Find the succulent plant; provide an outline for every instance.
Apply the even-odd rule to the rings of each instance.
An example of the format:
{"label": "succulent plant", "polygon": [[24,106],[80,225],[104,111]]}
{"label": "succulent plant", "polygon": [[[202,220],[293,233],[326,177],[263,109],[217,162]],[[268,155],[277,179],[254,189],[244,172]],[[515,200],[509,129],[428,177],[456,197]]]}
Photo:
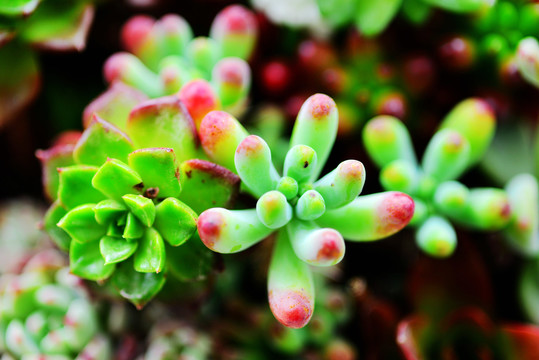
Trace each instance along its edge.
{"label": "succulent plant", "polygon": [[[180,91],[180,97],[191,97],[199,94],[197,106],[210,105],[212,110],[223,109],[239,115],[245,110],[250,84],[250,69],[246,61],[252,53],[257,38],[257,27],[255,15],[241,5],[231,5],[220,12],[215,18],[210,31],[210,37],[193,37],[192,31],[188,23],[180,15],[168,14],[158,20],[142,15],[131,18],[124,26],[122,32],[122,42],[128,52],[114,54],[105,63],[104,74],[108,83],[119,81],[137,89],[152,98],[174,94]],[[206,96],[209,91],[212,103],[201,104],[200,94]],[[192,80],[198,80],[194,86]]]}
{"label": "succulent plant", "polygon": [[63,258],[52,249],[37,254],[28,261],[20,274],[2,274],[2,286],[0,290],[0,299],[2,306],[0,321],[1,351],[14,358],[27,359],[90,359],[102,360],[111,359],[110,347],[105,336],[100,333],[97,312],[88,295],[80,279],[69,273],[69,268],[64,267]]}
{"label": "succulent plant", "polygon": [[85,46],[86,37],[93,18],[94,9],[91,0],[63,1],[41,0],[29,0],[13,1],[7,0],[0,2],[0,125],[14,118],[16,114],[32,101],[39,91],[40,85],[40,73],[37,55],[32,48],[56,51],[81,51]]}
{"label": "succulent plant", "polygon": [[238,173],[245,189],[258,199],[255,209],[239,210],[230,210],[223,208],[212,208],[202,213],[198,220],[198,230],[201,239],[208,248],[221,253],[233,253],[247,249],[277,231],[275,245],[268,275],[268,293],[271,310],[277,319],[286,326],[296,328],[304,327],[312,316],[314,301],[314,289],[311,271],[308,265],[329,266],[338,263],[344,256],[344,238],[356,241],[367,241],[380,239],[393,234],[405,226],[412,217],[414,205],[410,197],[398,192],[388,192],[358,197],[363,187],[365,175],[363,164],[355,160],[344,161],[337,168],[318,180],[336,137],[338,122],[338,112],[334,101],[326,95],[317,94],[310,97],[301,108],[291,136],[290,147],[284,162],[283,176],[279,175],[272,162],[270,149],[262,138],[249,134],[232,116],[224,112],[212,111],[201,121],[200,134],[202,145],[210,159]]}
{"label": "succulent plant", "polygon": [[471,98],[458,103],[445,118],[427,146],[420,165],[418,164],[409,133],[403,123],[396,119],[388,116],[382,116],[372,119],[365,127],[363,133],[364,144],[374,163],[381,168],[380,181],[385,190],[401,191],[411,195],[416,205],[414,216],[410,224],[416,228],[416,243],[425,252],[433,256],[446,257],[452,254],[457,244],[457,235],[449,220],[479,230],[493,231],[504,228],[511,218],[511,209],[506,192],[496,188],[484,188],[470,189],[456,179],[479,160],[489,145],[495,130],[495,117],[489,106],[483,100]]}
{"label": "succulent plant", "polygon": [[237,190],[239,179],[229,171],[210,162],[196,159],[201,154],[197,144],[197,135],[194,123],[178,97],[171,96],[143,102],[131,110],[124,132],[96,115],[79,138],[63,140],[72,144],[58,143],[50,149],[36,153],[43,163],[45,190],[54,202],[45,216],[44,227],[59,247],[70,252],[70,268],[74,274],[86,279],[101,281],[109,278],[122,295],[139,307],[143,305],[159,292],[165,281],[165,274],[170,273],[183,280],[203,276],[199,271],[213,258],[200,249],[200,241],[186,241],[196,234],[196,214],[216,204],[228,205]]}
{"label": "succulent plant", "polygon": [[539,87],[539,43],[536,38],[530,36],[523,39],[519,41],[516,56],[516,62],[521,75],[530,83],[536,87]]}

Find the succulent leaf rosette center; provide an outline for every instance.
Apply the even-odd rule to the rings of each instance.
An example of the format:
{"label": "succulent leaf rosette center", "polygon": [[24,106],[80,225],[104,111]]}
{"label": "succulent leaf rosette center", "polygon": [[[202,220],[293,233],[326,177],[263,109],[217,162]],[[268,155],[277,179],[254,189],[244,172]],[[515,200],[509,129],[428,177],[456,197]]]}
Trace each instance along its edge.
{"label": "succulent leaf rosette center", "polygon": [[233,253],[247,249],[277,230],[277,239],[269,270],[268,291],[270,306],[275,317],[287,327],[300,328],[307,324],[312,315],[314,303],[314,292],[311,271],[308,265],[319,266],[330,266],[342,261],[345,248],[344,237],[355,241],[374,240],[388,236],[404,227],[412,217],[414,205],[410,197],[395,191],[359,197],[365,181],[365,169],[361,162],[354,160],[344,161],[324,177],[318,178],[333,146],[336,136],[338,124],[338,112],[334,101],[326,95],[317,94],[312,96],[303,104],[295,124],[281,177],[273,164],[269,146],[261,137],[248,134],[233,117],[223,112],[211,112],[202,120],[200,132],[202,145],[211,158],[237,172],[245,189],[258,199],[255,209],[235,210],[212,208],[202,213],[198,220],[198,230],[201,239],[208,248],[221,253]]}

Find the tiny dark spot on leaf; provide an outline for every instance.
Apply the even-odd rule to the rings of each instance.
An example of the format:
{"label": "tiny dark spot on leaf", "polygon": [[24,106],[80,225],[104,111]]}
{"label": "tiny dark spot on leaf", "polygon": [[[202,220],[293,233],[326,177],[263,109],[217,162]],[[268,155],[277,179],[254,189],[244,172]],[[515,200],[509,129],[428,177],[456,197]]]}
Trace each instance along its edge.
{"label": "tiny dark spot on leaf", "polygon": [[204,183],[207,181],[204,179],[202,179],[201,182]]}
{"label": "tiny dark spot on leaf", "polygon": [[150,199],[155,199],[159,193],[159,188],[157,187],[152,187],[150,188],[149,188],[145,191],[144,196]]}
{"label": "tiny dark spot on leaf", "polygon": [[141,181],[141,183],[135,185],[132,187],[138,191],[142,191],[144,187],[144,185]]}
{"label": "tiny dark spot on leaf", "polygon": [[306,162],[305,160],[304,165],[304,166],[302,167],[307,168],[309,164],[307,160]]}
{"label": "tiny dark spot on leaf", "polygon": [[188,170],[190,171],[186,171],[186,176],[189,178],[191,178],[192,172],[192,170]]}

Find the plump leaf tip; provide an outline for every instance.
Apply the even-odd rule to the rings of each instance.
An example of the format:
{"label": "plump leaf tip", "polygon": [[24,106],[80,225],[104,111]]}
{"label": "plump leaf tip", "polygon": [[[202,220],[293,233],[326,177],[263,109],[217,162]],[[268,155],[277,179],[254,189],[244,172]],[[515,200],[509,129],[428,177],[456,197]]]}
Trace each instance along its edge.
{"label": "plump leaf tip", "polygon": [[311,317],[314,305],[314,290],[310,266],[330,266],[342,261],[345,249],[344,238],[356,241],[374,240],[389,236],[404,227],[412,217],[415,205],[410,197],[398,192],[387,192],[358,198],[365,182],[365,169],[361,162],[354,160],[345,161],[323,177],[318,178],[334,143],[338,125],[338,112],[334,101],[326,95],[317,94],[310,97],[302,106],[293,130],[289,149],[285,157],[283,175],[279,174],[272,162],[270,148],[262,138],[255,135],[249,135],[233,117],[223,112],[211,112],[202,120],[200,131],[202,145],[211,159],[230,168],[238,174],[245,189],[258,199],[255,209],[241,210],[229,210],[222,208],[212,208],[202,213],[197,221],[200,238],[208,248],[221,253],[234,253],[252,246],[277,230],[277,240],[268,274],[268,293],[270,306],[276,318],[287,327],[298,328],[305,326]]}

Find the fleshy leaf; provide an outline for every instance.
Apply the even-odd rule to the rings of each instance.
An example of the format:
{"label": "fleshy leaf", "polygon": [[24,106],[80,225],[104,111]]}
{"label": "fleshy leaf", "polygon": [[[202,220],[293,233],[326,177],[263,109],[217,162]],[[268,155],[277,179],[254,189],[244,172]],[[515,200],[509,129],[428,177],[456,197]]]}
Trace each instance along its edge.
{"label": "fleshy leaf", "polygon": [[477,162],[483,156],[490,144],[494,135],[496,124],[495,114],[490,106],[483,100],[475,98],[471,98],[462,101],[456,105],[444,119],[440,127],[442,129],[451,129],[460,133],[463,137],[467,139],[470,145],[470,155],[469,166]]}
{"label": "fleshy leaf", "polygon": [[93,5],[83,2],[44,1],[36,10],[33,15],[26,20],[20,35],[23,39],[33,45],[44,49],[57,50],[75,50],[79,51],[83,50],[86,44],[86,38],[94,16],[94,9]]}
{"label": "fleshy leaf", "polygon": [[440,184],[436,189],[434,196],[434,204],[437,210],[448,217],[458,218],[460,216],[465,213],[466,205],[469,200],[469,189],[461,183],[456,181],[448,181]]}
{"label": "fleshy leaf", "polygon": [[68,212],[58,223],[58,226],[67,232],[75,242],[85,243],[86,242],[92,242],[98,240],[105,235],[107,227],[96,222],[94,210],[95,204],[86,204],[77,207]]}
{"label": "fleshy leaf", "polygon": [[108,197],[117,201],[123,203],[122,196],[126,194],[141,194],[144,186],[141,177],[124,163],[115,159],[108,159],[105,164],[101,166],[93,178],[92,182],[92,186]]}
{"label": "fleshy leaf", "polygon": [[278,232],[276,244],[275,244],[268,273],[268,295],[270,308],[276,319],[285,326],[293,328],[302,328],[308,323],[312,315],[314,307],[314,286],[311,271],[306,263],[299,259],[294,252],[291,245],[286,231],[283,229]]}
{"label": "fleshy leaf", "polygon": [[201,239],[208,248],[219,253],[234,253],[248,248],[254,245],[269,235],[273,230],[265,226],[259,219],[256,210],[235,210],[233,211],[222,208],[212,208],[205,211],[199,216],[197,224],[199,234]]}
{"label": "fleshy leaf", "polygon": [[[157,198],[177,197],[180,193],[181,187],[179,180],[179,167],[176,161],[176,157],[173,150],[169,148],[147,148],[134,151],[129,156],[128,162],[129,166],[139,174],[143,181],[145,190],[148,197]],[[149,194],[151,188],[153,193]]]}
{"label": "fleshy leaf", "polygon": [[472,12],[480,10],[483,7],[489,2],[482,0],[422,0],[429,4],[435,6],[451,11],[456,12]]}
{"label": "fleshy leaf", "polygon": [[70,267],[72,273],[83,278],[96,281],[103,280],[111,276],[115,269],[115,264],[105,264],[105,260],[101,254],[99,247],[100,241],[96,240],[85,243],[81,243],[77,241],[72,241],[69,254],[70,258]]}
{"label": "fleshy leaf", "polygon": [[128,154],[134,150],[133,144],[125,134],[113,125],[95,115],[88,128],[84,131],[75,148],[73,154],[75,161],[80,164],[100,166],[109,158],[117,159],[126,163]]}
{"label": "fleshy leaf", "polygon": [[104,77],[108,83],[122,82],[142,92],[147,96],[151,98],[154,98],[165,95],[163,85],[160,80],[159,76],[146,67],[136,56],[128,53],[121,52],[114,54],[108,58],[103,67]]}
{"label": "fleshy leaf", "polygon": [[106,199],[96,204],[94,208],[95,215],[96,221],[100,224],[108,224],[112,222],[116,219],[123,213],[127,210],[126,206],[122,203],[111,199]]}
{"label": "fleshy leaf", "polygon": [[382,32],[388,25],[397,13],[403,0],[388,0],[384,1],[358,1],[358,5],[356,19],[356,24],[363,35],[368,36],[375,36]]}
{"label": "fleshy leaf", "polygon": [[242,125],[231,115],[222,111],[212,111],[205,116],[202,121],[200,127],[199,134],[202,146],[204,150],[211,160],[221,165],[234,172],[236,171],[234,161],[235,152],[241,141],[249,135]]}
{"label": "fleshy leaf", "polygon": [[362,135],[365,147],[368,153],[373,160],[379,167],[383,167],[392,162],[400,159],[405,160],[412,164],[417,164],[416,158],[410,135],[404,124],[396,118],[391,116],[377,116],[368,122],[364,128]]}
{"label": "fleshy leaf", "polygon": [[217,63],[213,69],[212,74],[212,83],[215,88],[224,110],[236,115],[241,115],[245,110],[247,98],[251,82],[251,73],[249,65],[245,61],[238,58],[224,58]]}
{"label": "fleshy leaf", "polygon": [[165,283],[166,279],[163,273],[142,273],[134,270],[132,261],[128,260],[119,265],[112,278],[111,279],[113,286],[117,289],[121,296],[125,298],[135,305],[139,310],[156,295],[161,289]]}
{"label": "fleshy leaf", "polygon": [[409,196],[403,193],[395,192],[384,192],[365,196],[360,196],[350,203],[340,208],[326,211],[316,222],[320,226],[334,229],[341,233],[345,239],[356,241],[367,241],[376,240],[390,236],[405,227],[410,221],[414,213],[414,202]]}
{"label": "fleshy leaf", "polygon": [[354,160],[348,160],[339,164],[337,168],[323,177],[314,184],[314,189],[323,197],[326,209],[331,209],[343,206],[354,200],[362,191],[365,180],[365,168],[361,162]]}
{"label": "fleshy leaf", "polygon": [[539,253],[539,191],[537,181],[532,175],[526,174],[520,174],[515,177],[507,184],[505,188],[513,214],[513,217],[507,227],[504,231],[509,240],[509,243],[520,252],[526,255],[535,256]]}
{"label": "fleshy leaf", "polygon": [[209,83],[202,79],[198,79],[189,82],[182,86],[178,94],[179,99],[184,103],[198,130],[203,118],[210,112],[216,110],[220,110],[221,107],[219,98]]}
{"label": "fleshy leaf", "polygon": [[459,177],[466,168],[468,164],[470,155],[470,146],[467,140],[457,132],[449,129],[442,129],[433,136],[426,149],[422,161],[422,166],[424,173],[433,177],[439,181],[453,180]]}
{"label": "fleshy leaf", "polygon": [[37,7],[40,4],[41,0],[10,0],[8,1],[4,1],[0,2],[0,14],[7,16],[29,16]]}
{"label": "fleshy leaf", "polygon": [[127,125],[127,131],[134,143],[138,148],[161,147],[172,148],[179,162],[198,157],[198,142],[196,134],[196,128],[192,119],[182,102],[175,96],[170,96],[152,100],[150,100],[139,105],[131,111]]}
{"label": "fleshy leaf", "polygon": [[236,150],[234,160],[236,170],[242,181],[253,193],[257,198],[268,192],[276,188],[279,176],[271,160],[271,151],[267,143],[261,138],[255,135],[249,135],[239,144]]}
{"label": "fleshy leaf", "polygon": [[287,225],[288,234],[292,247],[297,257],[311,265],[320,266],[331,266],[340,262],[344,256],[345,250],[345,245],[343,237],[336,230],[327,228],[323,229],[319,228],[313,223],[294,220]]}
{"label": "fleshy leaf", "polygon": [[433,216],[429,218],[418,228],[416,236],[416,242],[419,248],[420,248],[429,255],[437,257],[449,257],[454,251],[457,244],[457,236],[453,227],[446,219],[438,216]]}
{"label": "fleshy leaf", "polygon": [[43,222],[44,228],[49,235],[57,246],[63,250],[68,251],[70,246],[71,238],[68,233],[67,233],[61,228],[57,224],[66,214],[67,212],[63,206],[58,202],[60,201],[55,201],[49,208],[46,213],[44,217]]}
{"label": "fleshy leaf", "polygon": [[321,216],[325,212],[326,208],[324,198],[315,190],[308,190],[299,198],[295,208],[295,213],[298,218],[306,221],[315,220]]}
{"label": "fleshy leaf", "polygon": [[180,246],[176,247],[167,248],[167,266],[170,273],[180,280],[185,281],[197,280],[198,281],[203,279],[210,273],[213,268],[214,260],[214,253],[208,251],[198,236],[196,232],[193,238]]}
{"label": "fleshy leaf", "polygon": [[338,126],[338,111],[335,102],[329,96],[322,94],[315,94],[308,98],[302,106],[296,120],[292,133],[290,141],[290,147],[297,145],[306,145],[315,150],[317,157],[316,167],[309,179],[313,180],[317,179],[327,160],[336,138]]}
{"label": "fleshy leaf", "polygon": [[530,83],[539,88],[539,42],[533,37],[527,37],[520,40],[518,46],[516,60],[519,71],[523,78]]}
{"label": "fleshy leaf", "polygon": [[296,180],[298,185],[310,179],[317,168],[317,155],[313,148],[306,145],[295,145],[287,152],[284,163],[284,175],[292,178]]}
{"label": "fleshy leaf", "polygon": [[257,25],[255,15],[245,7],[240,5],[230,5],[218,13],[213,22],[210,31],[211,38],[215,40],[219,46],[219,52],[221,57],[237,57],[243,59],[248,59],[255,45],[257,34]]}
{"label": "fleshy leaf", "polygon": [[154,225],[154,227],[170,245],[175,246],[181,245],[191,237],[195,232],[197,228],[197,214],[189,207],[177,199],[173,198],[167,198],[156,206],[156,215]]}
{"label": "fleshy leaf", "polygon": [[124,230],[121,236],[127,240],[131,240],[138,239],[143,236],[145,231],[145,227],[137,217],[131,212],[127,214]]}
{"label": "fleshy leaf", "polygon": [[104,195],[92,187],[92,179],[97,171],[96,167],[80,165],[76,165],[58,169],[59,175],[58,201],[67,209],[72,209],[78,206],[90,203],[96,203],[104,199]]}
{"label": "fleshy leaf", "polygon": [[508,223],[511,218],[511,207],[508,200],[507,195],[504,190],[493,188],[477,188],[470,191],[464,214],[460,217],[453,219],[476,229],[489,230],[496,230],[503,229]]}
{"label": "fleshy leaf", "polygon": [[214,207],[231,207],[239,190],[240,180],[238,176],[225,168],[210,162],[201,160],[194,159],[182,163],[180,167],[180,179],[182,186],[182,190],[179,199],[193,209],[196,213],[200,213],[207,209]]}
{"label": "fleshy leaf", "polygon": [[83,116],[83,124],[85,128],[89,126],[95,114],[99,118],[103,119],[125,132],[128,117],[130,112],[135,106],[148,99],[145,94],[136,89],[126,85],[119,81],[112,83],[109,88],[95,99],[84,109]]}
{"label": "fleshy leaf", "polygon": [[104,259],[106,264],[111,264],[123,261],[130,257],[137,249],[139,243],[135,241],[127,241],[122,238],[108,236],[104,236],[100,241],[99,246],[100,252]]}
{"label": "fleshy leaf", "polygon": [[256,212],[260,221],[267,227],[272,229],[276,229],[281,227],[288,223],[292,219],[293,211],[285,196],[280,191],[272,190],[262,195],[258,200],[256,206]]}
{"label": "fleshy leaf", "polygon": [[129,209],[145,226],[150,227],[153,223],[155,219],[155,206],[152,200],[146,197],[139,195],[128,194],[121,197]]}
{"label": "fleshy leaf", "polygon": [[212,70],[221,57],[219,53],[218,45],[214,39],[203,36],[200,36],[193,39],[188,45],[186,51],[186,56],[192,65],[203,74],[205,78],[209,78]]}
{"label": "fleshy leaf", "polygon": [[163,270],[166,260],[165,245],[161,236],[154,228],[148,228],[144,234],[143,237],[138,240],[139,244],[138,248],[134,256],[134,269],[139,272],[151,273],[149,272],[159,273]]}

